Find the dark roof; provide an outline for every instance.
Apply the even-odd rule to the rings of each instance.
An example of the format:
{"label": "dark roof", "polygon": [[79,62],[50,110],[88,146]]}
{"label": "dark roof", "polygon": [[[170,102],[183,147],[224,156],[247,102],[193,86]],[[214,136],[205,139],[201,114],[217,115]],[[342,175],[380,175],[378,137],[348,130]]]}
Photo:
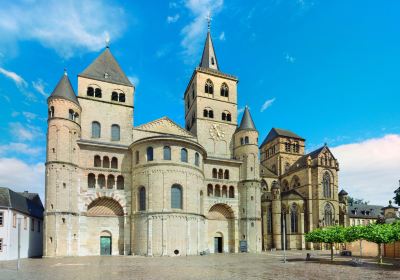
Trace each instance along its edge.
{"label": "dark roof", "polygon": [[348,210],[348,214],[350,218],[367,218],[374,219],[378,218],[379,215],[383,215],[383,211],[382,210],[383,206],[376,205],[356,204],[350,204]]}
{"label": "dark roof", "polygon": [[249,110],[247,106],[246,106],[244,111],[240,125],[237,129],[236,131],[247,130],[256,130],[256,128],[252,118]]}
{"label": "dark roof", "polygon": [[200,67],[213,69],[219,71],[218,61],[216,55],[213,44],[211,36],[209,31],[208,30],[201,60],[199,66]]}
{"label": "dark roof", "polygon": [[123,71],[108,47],[78,76],[87,78],[99,80],[101,81],[114,83],[127,86],[133,86]]}
{"label": "dark roof", "polygon": [[34,193],[27,193],[29,192],[19,193],[15,192],[7,188],[0,187],[0,207],[10,208],[19,212],[35,217],[39,218],[43,218],[43,214],[44,208],[42,203],[38,194]]}
{"label": "dark roof", "polygon": [[348,194],[344,189],[343,189],[339,192],[339,196],[349,195]]}
{"label": "dark roof", "polygon": [[262,146],[278,137],[283,137],[299,139],[304,141],[305,139],[292,132],[291,131],[277,128],[272,128],[261,145]]}
{"label": "dark roof", "polygon": [[65,72],[59,81],[57,85],[51,94],[49,98],[49,99],[54,98],[62,98],[73,102],[79,105],[77,98],[73,89],[70,81],[66,72]]}

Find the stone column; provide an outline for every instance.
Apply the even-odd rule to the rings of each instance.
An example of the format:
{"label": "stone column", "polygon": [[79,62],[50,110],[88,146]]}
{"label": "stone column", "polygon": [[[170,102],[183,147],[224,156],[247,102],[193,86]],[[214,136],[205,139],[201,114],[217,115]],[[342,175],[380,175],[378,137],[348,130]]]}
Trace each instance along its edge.
{"label": "stone column", "polygon": [[[288,249],[292,249],[293,247],[291,243],[291,225],[291,216],[290,211],[287,211],[286,216],[285,214],[286,221],[285,219],[286,233],[286,241],[287,247]],[[284,236],[283,238],[285,238]]]}
{"label": "stone column", "polygon": [[[272,231],[273,243],[273,247],[278,250],[282,250],[281,237],[282,239],[281,230],[281,211],[280,207],[281,205],[280,201],[273,201],[272,204]],[[279,209],[277,205],[274,204],[279,204]]]}
{"label": "stone column", "polygon": [[300,214],[299,225],[299,229],[301,236],[301,249],[303,250],[305,249],[305,245],[304,228],[304,214],[302,211]]}
{"label": "stone column", "polygon": [[162,219],[162,256],[167,256],[167,238],[167,218],[163,216]]}
{"label": "stone column", "polygon": [[148,220],[147,237],[147,256],[153,256],[152,251],[152,217],[150,216],[148,216]]}

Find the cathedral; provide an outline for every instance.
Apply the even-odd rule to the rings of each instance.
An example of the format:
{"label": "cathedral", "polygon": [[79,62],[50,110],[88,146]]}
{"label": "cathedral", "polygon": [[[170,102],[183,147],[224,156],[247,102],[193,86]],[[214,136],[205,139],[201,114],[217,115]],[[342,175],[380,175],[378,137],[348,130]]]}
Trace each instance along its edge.
{"label": "cathedral", "polygon": [[158,256],[193,255],[216,253],[259,252],[272,249],[313,249],[313,244],[305,242],[304,233],[318,227],[348,223],[347,210],[347,193],[343,190],[338,192],[338,161],[326,145],[309,153],[305,153],[305,139],[289,130],[272,128],[262,143],[258,138],[259,132],[247,106],[238,122],[238,78],[220,69],[210,32],[208,30],[199,66],[195,68],[184,93],[185,127],[180,126],[166,116],[135,127],[134,122],[134,104],[135,88],[121,68],[108,47],[85,69],[79,74],[76,94],[65,72],[48,99],[48,116],[44,229],[44,256],[129,255]]}

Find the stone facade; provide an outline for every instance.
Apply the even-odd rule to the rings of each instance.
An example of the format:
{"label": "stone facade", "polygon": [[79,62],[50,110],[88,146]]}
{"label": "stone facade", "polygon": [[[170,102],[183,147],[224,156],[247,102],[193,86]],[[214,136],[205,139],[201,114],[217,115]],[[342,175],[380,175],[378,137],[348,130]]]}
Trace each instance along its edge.
{"label": "stone facade", "polygon": [[[316,227],[347,222],[347,208],[344,196],[338,196],[338,163],[327,146],[305,155],[305,140],[291,132],[273,129],[259,147],[258,133],[247,107],[238,126],[237,78],[219,71],[210,34],[208,33],[200,65],[195,69],[184,94],[186,127],[182,128],[166,117],[138,126],[133,126],[134,100],[135,88],[129,81],[108,48],[78,76],[77,97],[74,92],[67,76],[63,76],[48,101],[49,112],[47,142],[45,227],[44,232],[44,256],[97,255],[101,254],[158,256],[195,255],[205,252],[237,252],[244,250],[255,252],[272,248],[282,249],[285,235],[287,249],[303,249],[312,245],[304,243],[304,233]],[[286,222],[286,234],[281,230]]]}

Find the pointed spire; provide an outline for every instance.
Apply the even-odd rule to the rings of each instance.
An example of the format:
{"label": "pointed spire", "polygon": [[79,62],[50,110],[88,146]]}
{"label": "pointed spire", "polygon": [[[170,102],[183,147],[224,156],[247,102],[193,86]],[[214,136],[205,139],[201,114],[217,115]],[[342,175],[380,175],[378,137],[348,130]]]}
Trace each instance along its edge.
{"label": "pointed spire", "polygon": [[60,98],[68,100],[75,103],[79,105],[77,98],[73,89],[70,81],[67,74],[66,69],[64,69],[64,73],[53,91],[50,96],[49,99],[54,98]]}
{"label": "pointed spire", "polygon": [[104,51],[82,72],[79,76],[87,78],[92,79],[129,86],[132,87],[133,85],[129,80],[112,54],[109,47],[106,47]]}
{"label": "pointed spire", "polygon": [[256,128],[250,113],[248,106],[245,106],[245,108],[242,119],[240,125],[237,130],[237,131],[246,130],[256,130]]}
{"label": "pointed spire", "polygon": [[200,64],[199,66],[204,68],[208,68],[212,69],[217,70],[219,71],[219,67],[212,40],[210,33],[210,24],[211,18],[209,18],[208,21],[208,30],[206,39]]}

